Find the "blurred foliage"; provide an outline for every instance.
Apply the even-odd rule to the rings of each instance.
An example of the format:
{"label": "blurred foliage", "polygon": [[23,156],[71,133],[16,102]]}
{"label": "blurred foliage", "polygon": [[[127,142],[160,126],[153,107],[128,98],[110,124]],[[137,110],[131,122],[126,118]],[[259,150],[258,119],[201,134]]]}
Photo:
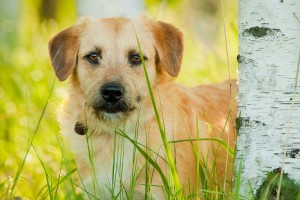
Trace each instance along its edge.
{"label": "blurred foliage", "polygon": [[[26,146],[36,127],[55,77],[49,61],[47,45],[50,36],[75,22],[76,18],[76,7],[74,1],[42,0],[2,0],[0,10],[0,140],[0,199],[4,199],[8,192],[23,158]],[[220,81],[228,79],[228,73],[224,33],[221,1],[213,0],[180,0],[154,0],[145,0],[148,13],[155,18],[169,22],[181,28],[185,35],[185,50],[182,71],[178,81],[190,85]],[[56,81],[55,88],[33,143],[36,153],[31,147],[20,178],[12,196],[22,196],[32,199],[40,199],[47,183],[45,173],[37,154],[45,165],[48,173],[53,177],[52,181],[57,182],[60,177],[69,171],[61,167],[62,154],[60,146],[61,137],[59,133],[59,126],[56,120],[56,113],[59,108],[58,106],[65,95],[65,85]],[[227,31],[227,41],[229,52],[230,74],[235,77],[237,46],[237,1],[227,1],[225,5],[225,20]],[[67,190],[65,185],[58,193],[57,199],[64,199]],[[71,162],[71,169],[74,164],[72,159],[65,162]]]}
{"label": "blurred foliage", "polygon": [[[4,199],[12,183],[18,168],[24,156],[26,146],[36,127],[54,79],[53,71],[49,63],[47,43],[50,36],[65,27],[73,23],[76,19],[75,5],[70,1],[61,1],[57,6],[57,10],[55,14],[55,20],[47,16],[43,16],[39,13],[43,1],[37,0],[14,1],[4,0],[0,9],[0,71],[0,152],[0,199]],[[61,164],[61,152],[58,140],[60,140],[59,129],[56,119],[56,113],[57,107],[64,92],[64,88],[60,84],[56,84],[55,91],[51,99],[36,136],[33,142],[33,145],[47,167],[48,172],[54,177],[53,181],[55,182],[59,176]],[[40,162],[32,148],[29,152],[27,159],[13,195],[16,196],[24,196],[32,199],[41,198],[39,192],[46,191],[41,189],[46,185],[45,173]]]}

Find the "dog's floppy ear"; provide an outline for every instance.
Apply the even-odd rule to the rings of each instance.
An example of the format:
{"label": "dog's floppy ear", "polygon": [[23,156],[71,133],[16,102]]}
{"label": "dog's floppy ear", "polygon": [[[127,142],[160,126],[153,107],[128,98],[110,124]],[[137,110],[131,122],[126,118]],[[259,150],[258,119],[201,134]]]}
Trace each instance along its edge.
{"label": "dog's floppy ear", "polygon": [[60,81],[63,81],[67,79],[71,74],[76,66],[77,62],[77,55],[79,47],[79,39],[80,29],[79,31],[77,26],[70,26],[72,27],[68,28],[54,36],[49,42],[48,45],[51,62],[52,65],[54,69],[56,75]]}
{"label": "dog's floppy ear", "polygon": [[155,42],[155,47],[158,55],[158,60],[161,65],[166,71],[169,74],[174,77],[176,77],[179,73],[181,66],[183,54],[184,45],[183,44],[183,35],[181,31],[172,25],[167,23],[161,22],[160,21],[155,23],[154,22],[153,31]]}

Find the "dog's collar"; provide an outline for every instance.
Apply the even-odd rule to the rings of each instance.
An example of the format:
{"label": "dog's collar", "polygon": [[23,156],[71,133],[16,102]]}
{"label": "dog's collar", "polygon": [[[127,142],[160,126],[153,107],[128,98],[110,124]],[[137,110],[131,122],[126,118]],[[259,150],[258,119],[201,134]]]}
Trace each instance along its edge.
{"label": "dog's collar", "polygon": [[87,131],[87,126],[84,125],[78,122],[75,124],[74,131],[79,135],[85,135]]}

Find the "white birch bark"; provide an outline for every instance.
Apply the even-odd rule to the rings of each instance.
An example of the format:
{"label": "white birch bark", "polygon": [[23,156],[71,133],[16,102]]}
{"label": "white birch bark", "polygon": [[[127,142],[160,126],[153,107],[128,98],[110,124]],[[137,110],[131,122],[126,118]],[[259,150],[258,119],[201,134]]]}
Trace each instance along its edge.
{"label": "white birch bark", "polygon": [[[300,178],[300,76],[298,79],[298,85],[295,89],[297,71],[300,49],[300,0],[239,0],[239,92],[238,99],[240,118],[240,127],[237,141],[235,169],[235,176],[237,177],[239,169],[239,163],[242,162],[240,195],[247,197],[251,197],[251,187],[255,195],[257,190],[265,179],[267,173],[275,169],[282,168],[289,178],[299,184]],[[285,156],[285,146],[287,147],[286,156]]]}
{"label": "white birch bark", "polygon": [[143,0],[77,0],[77,7],[78,15],[81,16],[92,16],[97,18],[118,17],[126,17],[131,18],[136,17],[142,14],[145,10]]}

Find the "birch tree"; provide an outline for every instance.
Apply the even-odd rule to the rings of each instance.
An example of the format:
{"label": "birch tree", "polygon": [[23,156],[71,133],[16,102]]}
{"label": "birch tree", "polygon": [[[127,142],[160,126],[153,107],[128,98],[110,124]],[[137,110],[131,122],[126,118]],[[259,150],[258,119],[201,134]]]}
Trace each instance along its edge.
{"label": "birch tree", "polygon": [[[263,191],[270,189],[265,199],[300,199],[300,194],[299,186],[300,180],[300,89],[299,77],[300,35],[300,0],[239,0],[239,53],[238,57],[239,65],[239,91],[238,100],[240,116],[238,122],[239,127],[236,152],[235,171],[235,191],[240,193],[239,199],[250,198],[261,199]],[[292,184],[286,188],[284,182]]]}

